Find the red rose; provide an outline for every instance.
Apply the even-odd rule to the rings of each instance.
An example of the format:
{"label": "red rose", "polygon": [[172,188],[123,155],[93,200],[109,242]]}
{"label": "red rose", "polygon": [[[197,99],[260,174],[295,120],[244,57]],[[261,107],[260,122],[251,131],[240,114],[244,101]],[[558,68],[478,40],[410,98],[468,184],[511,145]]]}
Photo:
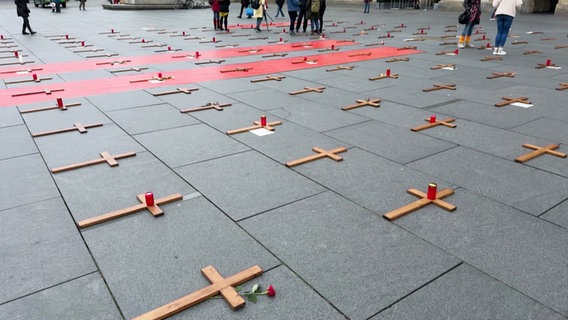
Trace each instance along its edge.
{"label": "red rose", "polygon": [[276,293],[276,292],[272,285],[270,285],[267,289],[267,295],[270,297],[274,297]]}

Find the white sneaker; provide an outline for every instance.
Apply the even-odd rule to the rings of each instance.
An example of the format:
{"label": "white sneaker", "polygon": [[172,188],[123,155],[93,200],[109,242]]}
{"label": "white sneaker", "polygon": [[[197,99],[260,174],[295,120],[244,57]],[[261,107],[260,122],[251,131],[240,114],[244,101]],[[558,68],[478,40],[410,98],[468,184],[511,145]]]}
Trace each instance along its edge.
{"label": "white sneaker", "polygon": [[468,42],[468,43],[465,44],[465,47],[469,48],[473,48],[476,46],[472,44]]}
{"label": "white sneaker", "polygon": [[458,46],[456,46],[460,49],[464,48],[464,44],[462,43],[458,43]]}
{"label": "white sneaker", "polygon": [[498,53],[498,49],[499,48],[495,47],[494,46],[492,54],[495,55],[499,54]]}
{"label": "white sneaker", "polygon": [[499,47],[497,53],[497,55],[505,55],[508,53],[501,47]]}

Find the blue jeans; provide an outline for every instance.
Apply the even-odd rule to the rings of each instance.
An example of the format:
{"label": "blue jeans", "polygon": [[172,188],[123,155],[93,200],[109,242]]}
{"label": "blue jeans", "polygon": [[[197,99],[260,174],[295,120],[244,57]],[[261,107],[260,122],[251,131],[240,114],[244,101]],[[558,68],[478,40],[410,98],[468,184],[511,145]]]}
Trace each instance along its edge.
{"label": "blue jeans", "polygon": [[495,47],[504,47],[506,41],[508,36],[509,31],[513,21],[513,17],[508,15],[500,14],[496,15],[497,33],[495,39]]}
{"label": "blue jeans", "polygon": [[369,12],[370,6],[370,0],[369,2],[365,2],[364,5],[364,12]]}
{"label": "blue jeans", "polygon": [[319,21],[317,17],[316,18],[310,19],[311,30],[317,32],[319,32]]}
{"label": "blue jeans", "polygon": [[471,36],[473,31],[474,25],[473,23],[469,23],[465,25],[461,35],[465,37],[466,36]]}

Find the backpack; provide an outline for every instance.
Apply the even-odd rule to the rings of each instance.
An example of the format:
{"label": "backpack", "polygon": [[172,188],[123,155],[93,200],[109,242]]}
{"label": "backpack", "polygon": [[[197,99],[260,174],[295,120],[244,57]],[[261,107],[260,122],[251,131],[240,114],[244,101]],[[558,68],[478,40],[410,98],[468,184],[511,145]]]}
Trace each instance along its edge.
{"label": "backpack", "polygon": [[256,10],[257,9],[261,8],[260,7],[260,1],[258,0],[252,0],[250,3],[251,7]]}
{"label": "backpack", "polygon": [[320,0],[312,0],[311,3],[311,12],[314,13],[319,13],[320,7]]}

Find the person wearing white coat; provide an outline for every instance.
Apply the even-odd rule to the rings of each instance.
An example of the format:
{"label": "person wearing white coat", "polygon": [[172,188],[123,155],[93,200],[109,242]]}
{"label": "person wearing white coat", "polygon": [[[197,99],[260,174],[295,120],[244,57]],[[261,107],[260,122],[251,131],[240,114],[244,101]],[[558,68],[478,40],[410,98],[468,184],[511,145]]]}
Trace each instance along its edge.
{"label": "person wearing white coat", "polygon": [[264,0],[259,0],[260,5],[258,9],[254,9],[253,17],[257,19],[256,22],[256,31],[258,32],[262,31],[260,28],[260,26],[264,17],[265,10],[267,9],[266,1]]}
{"label": "person wearing white coat", "polygon": [[508,54],[504,51],[504,46],[508,36],[509,31],[511,27],[513,20],[516,15],[516,11],[522,6],[522,0],[493,0],[493,8],[495,8],[495,16],[497,27],[497,33],[495,37],[493,55],[504,55]]}

